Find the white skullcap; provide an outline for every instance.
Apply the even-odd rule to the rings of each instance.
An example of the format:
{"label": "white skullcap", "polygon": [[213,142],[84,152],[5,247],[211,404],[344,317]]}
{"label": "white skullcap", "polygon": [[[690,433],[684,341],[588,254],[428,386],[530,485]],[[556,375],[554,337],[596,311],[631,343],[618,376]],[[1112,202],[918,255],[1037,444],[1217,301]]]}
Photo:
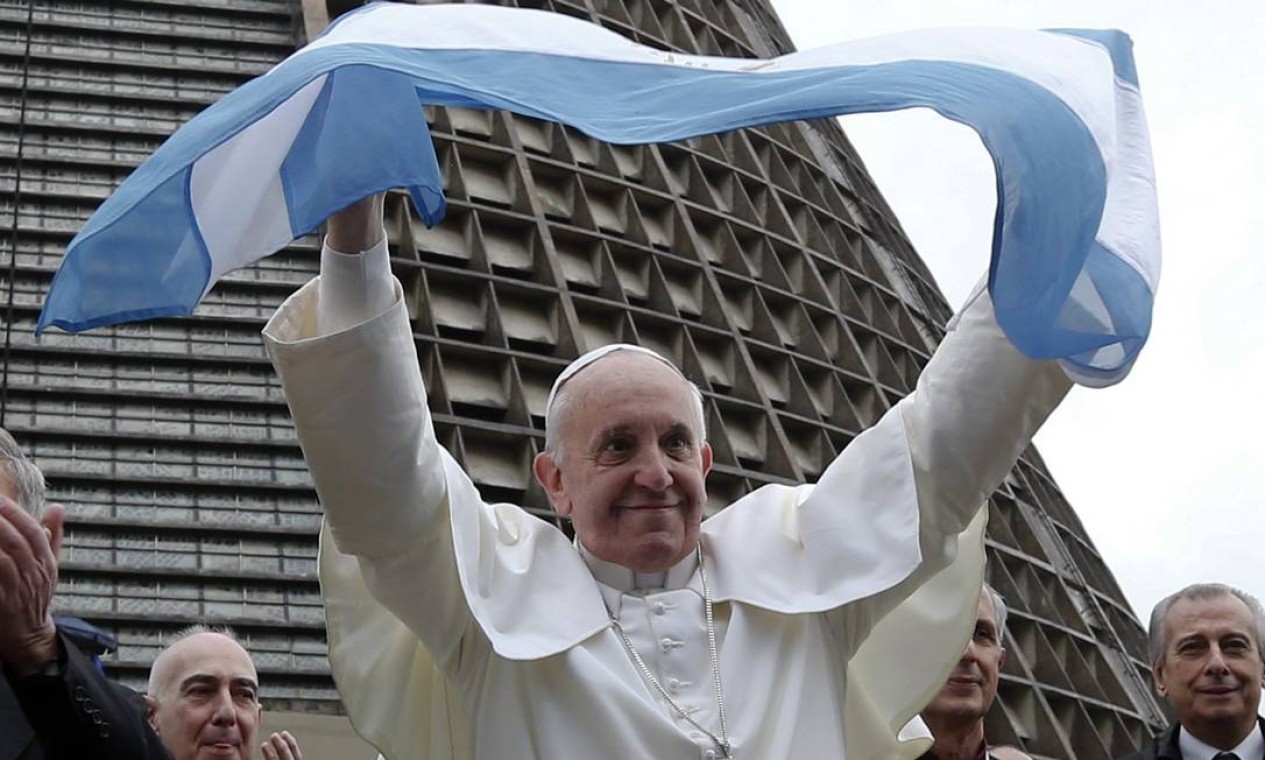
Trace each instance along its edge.
{"label": "white skullcap", "polygon": [[615,343],[602,346],[586,353],[574,360],[562,371],[554,382],[546,401],[545,414],[547,419],[557,396],[562,386],[572,377],[588,366],[609,354],[620,351],[624,351],[643,354],[651,357],[667,365],[684,379],[684,375],[672,362],[653,350],[637,345],[622,343]]}

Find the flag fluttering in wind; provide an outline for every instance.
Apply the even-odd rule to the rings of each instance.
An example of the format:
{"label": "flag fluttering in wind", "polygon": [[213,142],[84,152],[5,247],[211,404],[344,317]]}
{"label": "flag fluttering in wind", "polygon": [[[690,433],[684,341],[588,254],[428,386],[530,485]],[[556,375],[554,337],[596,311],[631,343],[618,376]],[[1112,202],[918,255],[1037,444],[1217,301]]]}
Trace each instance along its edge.
{"label": "flag fluttering in wind", "polygon": [[265,74],[234,91],[183,126],[105,201],[69,245],[36,329],[53,325],[72,331],[152,317],[188,314],[224,273],[257,261],[318,226],[329,214],[374,191],[406,187],[425,222],[435,224],[444,216],[442,181],[422,105],[493,108],[567,124],[604,141],[623,144],[670,141],[779,121],[926,106],[975,130],[994,160],[998,200],[988,281],[1000,324],[1017,347],[1035,358],[1058,358],[1075,380],[1092,385],[1110,384],[1125,376],[1148,336],[1159,271],[1159,231],[1150,147],[1128,36],[1116,31],[973,29],[926,30],[855,41],[766,60],[692,56],[654,50],[582,20],[540,11],[473,5],[399,5],[378,2],[341,18],[320,37]]}

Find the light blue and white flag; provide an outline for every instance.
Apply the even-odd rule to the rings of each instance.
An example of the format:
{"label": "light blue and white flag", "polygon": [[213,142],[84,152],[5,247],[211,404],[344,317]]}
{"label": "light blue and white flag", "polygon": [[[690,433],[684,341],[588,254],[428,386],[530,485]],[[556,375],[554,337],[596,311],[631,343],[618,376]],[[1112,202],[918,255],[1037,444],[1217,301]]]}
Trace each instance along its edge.
{"label": "light blue and white flag", "polygon": [[998,199],[989,283],[999,322],[1013,342],[1031,357],[1060,359],[1079,382],[1103,386],[1124,377],[1147,337],[1159,271],[1158,220],[1149,143],[1128,36],[1116,31],[972,29],[927,30],[856,41],[766,60],[690,56],[651,49],[584,21],[547,12],[465,4],[420,6],[377,3],[348,15],[274,69],[236,90],[183,126],[102,205],[70,243],[36,329],[55,325],[71,331],[150,317],[189,314],[221,275],[265,257],[318,226],[329,214],[370,193],[405,186],[428,225],[443,217],[442,181],[421,104],[501,109],[570,125],[600,139],[623,144],[669,141],[785,120],[925,106],[976,130],[996,165]]}

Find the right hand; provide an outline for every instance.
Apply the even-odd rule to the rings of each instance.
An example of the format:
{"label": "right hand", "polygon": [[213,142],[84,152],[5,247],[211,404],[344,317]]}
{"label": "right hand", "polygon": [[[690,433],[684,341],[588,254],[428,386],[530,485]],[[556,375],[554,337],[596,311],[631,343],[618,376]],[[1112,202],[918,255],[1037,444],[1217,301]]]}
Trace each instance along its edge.
{"label": "right hand", "polygon": [[57,555],[63,535],[64,510],[58,505],[50,506],[41,523],[10,499],[0,496],[0,662],[19,676],[29,675],[57,657],[57,639],[51,611],[51,603],[58,577]]}
{"label": "right hand", "polygon": [[383,221],[385,192],[372,195],[358,201],[331,215],[327,221],[327,235],[326,244],[335,251],[347,254],[358,254],[378,244],[385,235]]}
{"label": "right hand", "polygon": [[260,747],[265,760],[302,760],[303,755],[297,741],[289,731],[282,731],[271,734],[267,740]]}

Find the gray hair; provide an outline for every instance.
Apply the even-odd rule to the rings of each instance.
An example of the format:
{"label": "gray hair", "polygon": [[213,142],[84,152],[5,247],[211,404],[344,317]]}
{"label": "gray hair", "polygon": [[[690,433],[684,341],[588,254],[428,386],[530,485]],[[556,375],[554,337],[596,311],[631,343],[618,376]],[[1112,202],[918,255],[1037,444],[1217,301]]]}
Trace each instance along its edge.
{"label": "gray hair", "polygon": [[1163,661],[1167,647],[1165,623],[1171,609],[1176,602],[1183,599],[1200,600],[1207,600],[1230,596],[1236,598],[1245,604],[1254,618],[1256,627],[1256,645],[1261,657],[1265,660],[1265,610],[1254,596],[1231,586],[1218,583],[1191,584],[1158,602],[1152,611],[1149,627],[1149,652],[1152,666],[1157,666]]}
{"label": "gray hair", "polygon": [[983,592],[988,595],[994,607],[995,612],[997,633],[999,644],[1004,638],[1005,628],[1008,615],[1008,609],[1003,596],[990,585],[985,583],[983,587]]}
{"label": "gray hair", "polygon": [[199,623],[190,625],[175,632],[151,665],[147,688],[147,693],[151,696],[157,696],[158,685],[156,678],[158,670],[157,666],[160,659],[176,645],[191,637],[204,634],[215,634],[224,636],[245,649],[237,635],[231,627],[223,625],[211,625]]}
{"label": "gray hair", "polygon": [[[562,448],[560,434],[562,423],[571,405],[573,398],[568,389],[570,378],[586,367],[613,353],[630,353],[640,347],[615,347],[597,358],[586,361],[587,354],[576,360],[572,365],[583,362],[581,366],[575,369],[569,366],[564,370],[560,379],[551,393],[546,409],[545,430],[545,452],[550,454],[556,464],[562,457]],[[638,351],[657,359],[673,370],[690,392],[692,408],[696,421],[699,442],[706,441],[706,420],[704,411],[702,391],[696,384],[688,379],[676,365],[656,353],[647,350]]]}
{"label": "gray hair", "polygon": [[18,446],[13,437],[4,429],[0,427],[0,460],[6,471],[0,477],[7,476],[13,484],[19,505],[35,518],[42,517],[45,507],[46,485],[44,476],[39,467],[32,462]]}

